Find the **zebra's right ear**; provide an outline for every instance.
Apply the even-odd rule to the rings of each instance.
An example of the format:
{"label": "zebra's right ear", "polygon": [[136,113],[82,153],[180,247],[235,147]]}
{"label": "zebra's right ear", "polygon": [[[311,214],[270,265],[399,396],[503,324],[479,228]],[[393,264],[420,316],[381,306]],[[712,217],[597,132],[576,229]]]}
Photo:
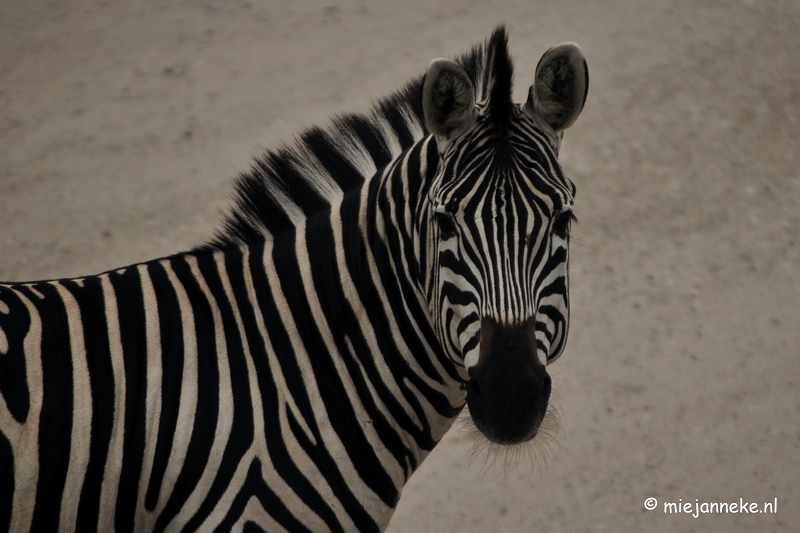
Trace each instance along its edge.
{"label": "zebra's right ear", "polygon": [[458,135],[468,128],[476,119],[475,100],[475,94],[472,80],[461,65],[449,59],[436,59],[430,64],[422,84],[422,107],[426,126],[428,130],[442,140],[447,140]]}

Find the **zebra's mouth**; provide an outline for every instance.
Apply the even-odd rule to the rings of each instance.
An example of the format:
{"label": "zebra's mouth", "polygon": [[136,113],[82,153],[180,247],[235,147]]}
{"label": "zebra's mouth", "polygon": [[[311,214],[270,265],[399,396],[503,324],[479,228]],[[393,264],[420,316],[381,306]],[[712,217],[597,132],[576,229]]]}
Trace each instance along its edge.
{"label": "zebra's mouth", "polygon": [[480,358],[478,364],[470,369],[470,378],[467,388],[467,402],[474,424],[489,440],[501,444],[517,444],[533,439],[538,432],[547,410],[551,389],[551,379],[538,357],[535,336],[535,323],[533,319],[519,326],[502,326],[490,318],[483,318],[481,332]]}

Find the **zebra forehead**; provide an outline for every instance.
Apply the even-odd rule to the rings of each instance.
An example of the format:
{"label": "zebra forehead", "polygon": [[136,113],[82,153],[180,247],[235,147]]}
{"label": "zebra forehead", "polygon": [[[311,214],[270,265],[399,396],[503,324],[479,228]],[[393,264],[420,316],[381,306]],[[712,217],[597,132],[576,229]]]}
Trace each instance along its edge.
{"label": "zebra forehead", "polygon": [[563,175],[552,177],[545,176],[537,172],[518,170],[514,172],[479,173],[450,183],[443,187],[438,203],[451,213],[462,211],[470,218],[485,219],[495,217],[500,213],[512,211],[526,211],[533,207],[548,214],[560,211],[565,207],[573,204],[571,190],[566,179]]}

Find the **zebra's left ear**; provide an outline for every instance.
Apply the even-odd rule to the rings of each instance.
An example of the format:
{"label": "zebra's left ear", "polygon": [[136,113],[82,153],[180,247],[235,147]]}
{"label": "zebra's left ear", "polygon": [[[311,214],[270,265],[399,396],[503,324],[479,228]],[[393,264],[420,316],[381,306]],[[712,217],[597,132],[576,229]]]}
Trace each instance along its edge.
{"label": "zebra's left ear", "polygon": [[422,107],[426,126],[428,130],[442,140],[446,140],[458,135],[475,122],[475,95],[473,83],[467,72],[460,64],[448,59],[436,59],[430,64],[422,84]]}
{"label": "zebra's left ear", "polygon": [[548,50],[542,57],[537,66],[534,84],[530,87],[528,100],[524,106],[525,113],[542,120],[556,132],[560,132],[573,124],[580,114],[585,104],[589,85],[588,68],[584,57],[578,45],[574,43],[569,42],[560,44]]}

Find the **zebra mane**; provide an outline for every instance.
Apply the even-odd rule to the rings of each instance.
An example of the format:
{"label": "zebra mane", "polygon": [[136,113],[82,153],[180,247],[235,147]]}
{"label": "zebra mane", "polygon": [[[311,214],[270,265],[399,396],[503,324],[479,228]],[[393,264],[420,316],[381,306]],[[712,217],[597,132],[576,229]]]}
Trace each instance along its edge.
{"label": "zebra mane", "polygon": [[[234,181],[233,204],[213,238],[197,249],[223,249],[227,247],[260,242],[295,226],[304,219],[326,208],[349,191],[357,188],[382,168],[428,134],[424,121],[421,102],[422,76],[418,76],[398,91],[380,100],[366,113],[337,115],[325,128],[313,127],[296,137],[292,143],[257,157],[248,171],[239,175]],[[476,102],[487,100],[489,114],[502,132],[509,126],[512,112],[511,91],[513,68],[507,49],[507,34],[504,26],[499,26],[489,39],[456,59],[463,66],[474,82]]]}

